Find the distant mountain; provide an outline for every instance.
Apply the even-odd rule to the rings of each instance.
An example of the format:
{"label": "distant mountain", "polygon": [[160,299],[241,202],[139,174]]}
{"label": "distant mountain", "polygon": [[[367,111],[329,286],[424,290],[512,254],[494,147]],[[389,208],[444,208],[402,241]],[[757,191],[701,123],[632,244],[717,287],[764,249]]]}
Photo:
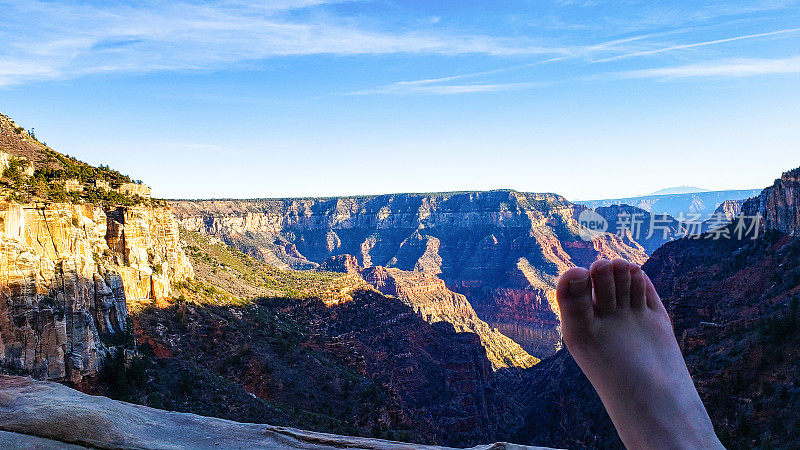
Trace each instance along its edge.
{"label": "distant mountain", "polygon": [[709,192],[710,190],[693,186],[689,186],[683,185],[684,186],[673,187],[662,189],[651,193],[646,195],[652,196],[655,195],[661,195],[682,194],[702,192]]}
{"label": "distant mountain", "polygon": [[685,221],[689,220],[694,221],[707,220],[723,202],[730,200],[744,200],[759,195],[762,189],[747,189],[743,190],[709,191],[699,192],[653,195],[634,197],[580,201],[574,202],[593,209],[615,205],[626,205],[633,206],[652,213],[669,215],[676,219]]}

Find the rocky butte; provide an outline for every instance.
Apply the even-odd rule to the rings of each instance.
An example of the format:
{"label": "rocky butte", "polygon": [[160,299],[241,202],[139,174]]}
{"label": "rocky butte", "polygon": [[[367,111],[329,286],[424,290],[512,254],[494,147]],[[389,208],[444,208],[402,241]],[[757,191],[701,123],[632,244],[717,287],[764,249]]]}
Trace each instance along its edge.
{"label": "rocky butte", "polygon": [[[37,141],[5,116],[0,115],[0,150],[2,154],[3,177],[0,181],[0,191],[7,200],[0,203],[0,362],[5,367],[47,379],[69,379],[77,383],[83,376],[96,374],[109,350],[107,343],[127,327],[129,305],[138,301],[162,298],[170,295],[172,283],[192,278],[192,268],[179,242],[178,224],[168,207],[162,204],[141,202],[114,192],[110,194],[123,201],[121,205],[109,202],[87,203],[80,197],[93,195],[95,182],[104,178],[118,183],[119,174],[109,170],[100,170],[56,153]],[[55,181],[65,179],[77,180],[86,189],[70,192]]]}
{"label": "rocky butte", "polygon": [[102,338],[122,332],[128,319],[128,303],[169,296],[171,282],[192,277],[192,268],[179,244],[177,225],[168,208],[124,207],[107,210],[88,204],[56,204],[0,202],[0,357],[5,366],[30,372],[41,378],[79,380],[83,375],[96,373],[107,350]]}
{"label": "rocky butte", "polygon": [[314,269],[333,256],[352,255],[359,266],[366,268],[378,266],[422,273],[441,278],[449,289],[464,296],[482,319],[519,343],[533,356],[548,356],[558,348],[560,340],[558,315],[553,296],[554,283],[558,275],[569,267],[589,264],[598,258],[622,257],[638,263],[646,261],[645,249],[628,238],[605,234],[591,241],[581,239],[577,217],[586,207],[575,205],[555,195],[504,191],[407,194],[330,198],[170,201],[179,222],[188,229],[215,236],[248,254],[271,264],[298,269]]}

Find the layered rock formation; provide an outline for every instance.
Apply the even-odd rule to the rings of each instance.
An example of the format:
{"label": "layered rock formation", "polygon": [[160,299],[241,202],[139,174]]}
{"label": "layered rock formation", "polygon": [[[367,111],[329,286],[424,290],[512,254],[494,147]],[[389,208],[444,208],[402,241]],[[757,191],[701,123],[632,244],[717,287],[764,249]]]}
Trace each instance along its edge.
{"label": "layered rock formation", "polygon": [[575,265],[587,265],[599,257],[624,257],[639,264],[647,257],[642,247],[629,239],[606,234],[588,242],[581,239],[576,217],[584,208],[571,204],[558,195],[522,193],[511,191],[432,194],[409,194],[319,199],[174,201],[172,205],[179,220],[188,229],[214,235],[249,254],[271,263],[278,262],[297,269],[314,268],[332,256],[352,254],[361,267],[383,266],[435,275],[444,280],[448,288],[466,296],[480,316],[493,326],[512,325],[520,328],[534,338],[522,342],[533,356],[552,354],[559,344],[558,319],[552,291],[558,274]]}
{"label": "layered rock formation", "polygon": [[742,200],[727,200],[721,203],[717,208],[714,213],[714,214],[725,218],[731,220],[740,214],[742,209],[743,204],[748,200],[744,199]]}
{"label": "layered rock formation", "polygon": [[0,359],[5,367],[26,372],[41,378],[79,380],[83,375],[97,373],[107,349],[102,337],[118,334],[125,330],[130,302],[154,299],[168,295],[172,282],[192,277],[191,265],[180,247],[177,225],[169,209],[144,207],[116,208],[107,212],[91,204],[22,204],[3,202],[0,207]]}
{"label": "layered rock formation", "polygon": [[[304,449],[332,450],[337,449],[407,450],[418,449],[444,449],[438,447],[310,432],[293,428],[236,422],[184,413],[170,412],[87,395],[55,383],[39,382],[20,377],[0,376],[0,431],[0,444],[18,448],[62,448],[66,449],[89,448],[143,448],[147,449],[184,448],[202,449],[226,448],[273,449],[279,450]],[[523,450],[531,447],[502,443],[474,446],[472,450]]]}
{"label": "layered rock formation", "polygon": [[476,333],[487,352],[487,356],[494,370],[504,367],[530,367],[539,361],[521,348],[518,344],[479,318],[465,296],[453,292],[446,287],[444,282],[436,276],[422,272],[411,272],[377,266],[361,270],[361,274],[367,282],[383,294],[397,297],[429,323],[446,322],[454,326],[457,332]]}
{"label": "layered rock formation", "polygon": [[494,370],[504,367],[529,367],[538,362],[538,358],[532,357],[518,344],[479,318],[466,297],[450,290],[440,278],[424,272],[415,272],[377,266],[362,268],[354,256],[347,254],[330,257],[320,266],[320,270],[346,273],[360,276],[370,285],[383,294],[395,297],[410,307],[425,320],[429,323],[446,322],[454,326],[457,332],[468,332],[477,334],[480,339]]}
{"label": "layered rock formation", "polygon": [[786,172],[769,187],[763,190],[757,197],[746,202],[742,207],[742,214],[753,216],[759,214],[762,218],[765,229],[775,230],[786,234],[795,235],[800,234],[800,167]]}

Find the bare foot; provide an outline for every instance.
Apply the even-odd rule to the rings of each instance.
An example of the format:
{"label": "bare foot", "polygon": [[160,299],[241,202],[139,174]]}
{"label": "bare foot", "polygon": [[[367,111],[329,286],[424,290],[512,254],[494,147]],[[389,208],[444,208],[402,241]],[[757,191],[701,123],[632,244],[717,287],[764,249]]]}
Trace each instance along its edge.
{"label": "bare foot", "polygon": [[673,333],[670,319],[652,283],[640,268],[621,259],[611,262],[604,260],[596,261],[589,270],[578,268],[569,269],[558,281],[557,297],[561,312],[563,337],[567,347],[598,393],[624,444],[630,449],[659,448],[722,448],[689,374]]}

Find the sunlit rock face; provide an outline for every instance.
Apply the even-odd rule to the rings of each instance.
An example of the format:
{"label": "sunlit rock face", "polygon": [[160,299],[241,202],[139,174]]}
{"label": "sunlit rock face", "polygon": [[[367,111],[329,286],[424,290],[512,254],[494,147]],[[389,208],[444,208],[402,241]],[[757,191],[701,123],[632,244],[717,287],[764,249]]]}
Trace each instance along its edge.
{"label": "sunlit rock face", "polygon": [[396,297],[409,306],[428,323],[449,322],[457,332],[476,333],[486,351],[487,357],[495,370],[505,367],[530,367],[539,361],[530,355],[518,344],[479,318],[465,296],[451,291],[439,277],[422,272],[414,272],[376,266],[362,270],[361,274],[365,280],[383,294]]}
{"label": "sunlit rock face", "polygon": [[642,247],[631,240],[605,233],[590,241],[583,241],[576,218],[585,207],[574,205],[558,195],[505,191],[427,194],[402,194],[340,198],[177,201],[172,206],[181,224],[189,229],[217,236],[246,253],[272,263],[276,262],[298,269],[314,268],[332,256],[351,254],[360,267],[382,266],[439,276],[449,289],[464,295],[483,319],[492,324],[513,324],[527,335],[543,336],[529,341],[526,349],[535,356],[549,355],[559,346],[559,322],[553,292],[557,276],[570,267],[587,266],[598,258],[622,257],[637,263],[644,263],[646,255]]}
{"label": "sunlit rock face", "polygon": [[114,209],[107,212],[90,204],[21,204],[4,202],[0,204],[0,360],[5,367],[46,379],[78,379],[99,370],[107,350],[102,338],[125,332],[129,302],[160,298],[169,294],[172,282],[192,277],[192,267],[180,246],[177,224],[168,208],[135,207]]}
{"label": "sunlit rock face", "polygon": [[769,230],[773,230],[795,236],[800,235],[800,167],[782,174],[781,178],[777,179],[772,186],[766,188],[756,197],[747,201],[742,207],[742,214],[753,216],[760,215],[763,220],[764,227]]}

